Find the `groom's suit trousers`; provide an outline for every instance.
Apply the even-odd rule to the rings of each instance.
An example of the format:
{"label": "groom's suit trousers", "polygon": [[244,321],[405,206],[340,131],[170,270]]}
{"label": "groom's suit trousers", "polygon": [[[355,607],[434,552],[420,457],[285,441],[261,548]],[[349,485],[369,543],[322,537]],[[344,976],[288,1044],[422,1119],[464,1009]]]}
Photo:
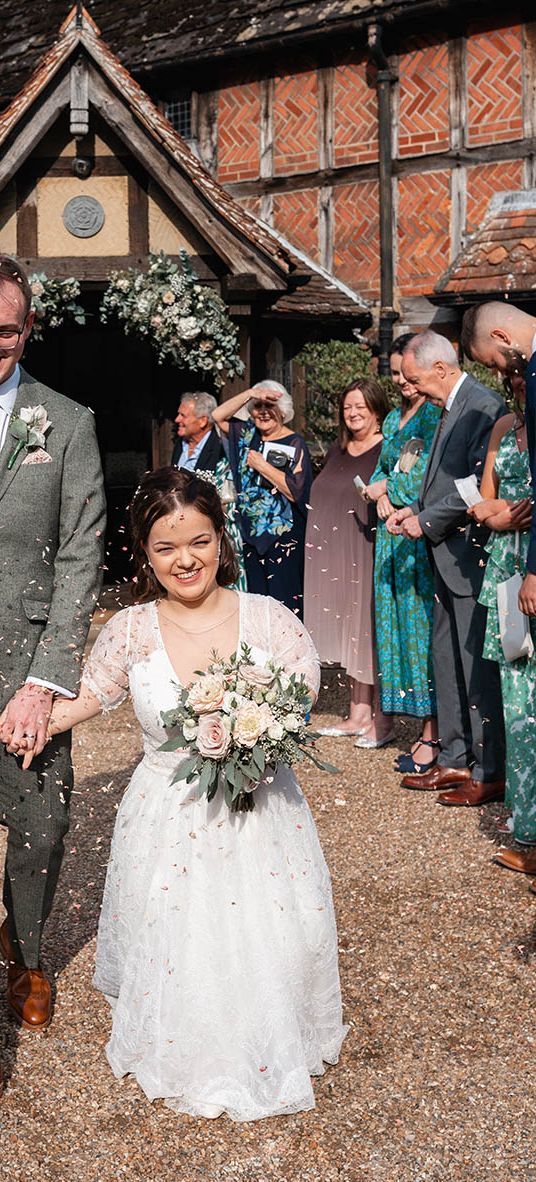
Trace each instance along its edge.
{"label": "groom's suit trousers", "polygon": [[9,832],[4,877],[3,901],[11,922],[12,938],[21,960],[30,968],[38,968],[42,929],[51,909],[62,861],[65,835],[69,827],[69,803],[73,782],[70,748],[70,734],[58,736],[49,743],[40,757],[36,758],[28,771],[21,771],[20,762],[0,748],[0,823],[7,826]]}

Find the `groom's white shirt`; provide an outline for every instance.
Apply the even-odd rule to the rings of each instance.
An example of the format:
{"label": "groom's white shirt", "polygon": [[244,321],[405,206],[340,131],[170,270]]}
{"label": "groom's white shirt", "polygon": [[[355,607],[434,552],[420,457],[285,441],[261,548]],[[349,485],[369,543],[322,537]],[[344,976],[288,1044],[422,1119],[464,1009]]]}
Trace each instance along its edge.
{"label": "groom's white shirt", "polygon": [[[10,418],[14,408],[20,379],[20,368],[17,364],[12,374],[4,383],[0,384],[0,449],[5,444]],[[52,690],[57,693],[72,699],[77,695],[56,684],[33,677],[27,677],[27,683],[41,685]]]}
{"label": "groom's white shirt", "polygon": [[20,369],[17,363],[13,373],[4,383],[0,384],[0,411],[1,415],[0,428],[0,449],[3,445],[6,438],[10,417],[13,411],[20,379]]}

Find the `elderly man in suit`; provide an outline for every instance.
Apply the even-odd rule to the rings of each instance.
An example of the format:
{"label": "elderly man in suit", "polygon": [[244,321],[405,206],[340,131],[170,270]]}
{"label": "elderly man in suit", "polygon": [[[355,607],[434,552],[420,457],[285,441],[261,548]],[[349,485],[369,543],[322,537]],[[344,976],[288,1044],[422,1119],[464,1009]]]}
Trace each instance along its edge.
{"label": "elderly man in suit", "polygon": [[172,465],[180,469],[215,472],[218,464],[225,454],[220,437],[213,425],[212,415],[217,403],[215,397],[205,392],[186,393],[182,396],[175,421],[177,428],[177,440],[172,457]]}
{"label": "elderly man in suit", "polygon": [[488,535],[482,528],[467,522],[466,505],[455,486],[455,480],[475,474],[480,480],[493,423],[507,410],[499,396],[460,369],[453,345],[444,337],[429,330],[412,339],[401,358],[404,377],[442,409],[417,504],[398,510],[388,521],[387,527],[410,538],[426,537],[435,576],[433,653],[438,702],[438,726],[441,750],[436,767],[423,775],[408,775],[401,781],[405,788],[427,790],[444,789],[437,798],[442,804],[474,806],[504,797],[504,730],[498,666],[482,658],[486,612],[477,602],[487,557],[484,545]]}
{"label": "elderly man in suit", "polygon": [[527,615],[536,616],[536,317],[506,302],[492,301],[469,308],[463,318],[461,343],[466,355],[492,369],[497,369],[506,377],[523,376],[526,384],[526,398],[525,409],[527,436],[531,468],[534,504],[526,574],[519,596],[519,608]]}
{"label": "elderly man in suit", "polygon": [[[52,906],[68,826],[72,773],[69,737],[57,736],[43,751],[54,694],[75,697],[79,682],[81,659],[90,620],[100,586],[105,505],[100,461],[92,413],[33,379],[18,365],[32,327],[31,292],[26,276],[15,260],[0,254],[0,710],[0,739],[6,746],[0,748],[0,822],[9,829],[3,895],[7,917],[0,929],[0,950],[8,964],[8,1005],[20,1023],[31,1030],[43,1030],[51,1019],[51,989],[38,960],[43,927]],[[21,755],[32,750],[37,756],[28,772],[23,770]]]}

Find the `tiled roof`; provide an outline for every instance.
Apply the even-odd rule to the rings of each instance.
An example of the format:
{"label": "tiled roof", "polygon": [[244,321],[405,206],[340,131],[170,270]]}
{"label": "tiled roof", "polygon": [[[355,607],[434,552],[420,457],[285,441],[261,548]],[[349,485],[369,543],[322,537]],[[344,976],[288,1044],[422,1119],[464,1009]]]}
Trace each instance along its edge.
{"label": "tiled roof", "polygon": [[369,319],[367,302],[351,288],[290,243],[280,232],[270,228],[271,233],[289,253],[294,263],[302,271],[312,271],[312,277],[307,283],[280,296],[271,308],[274,312],[293,313],[302,316],[333,317],[356,320],[362,320],[365,313]]}
{"label": "tiled roof", "polygon": [[[86,0],[87,7],[109,44],[131,71],[137,73],[185,61],[223,57],[238,50],[257,49],[293,35],[309,34],[333,28],[377,10],[414,8],[418,0]],[[49,0],[36,4],[25,3],[21,0],[1,0],[2,34],[2,71],[0,75],[0,106],[5,104],[21,87],[43,53],[50,48],[59,27],[69,11],[71,0]]]}
{"label": "tiled roof", "polygon": [[[255,249],[246,255],[253,268],[259,265],[259,253],[268,261],[277,280],[273,287],[288,285],[282,295],[285,305],[275,305],[277,311],[302,315],[323,315],[343,317],[368,315],[365,301],[295,248],[285,239],[247,211],[217,182],[101,38],[99,30],[84,8],[80,28],[75,19],[75,9],[71,10],[61,28],[58,40],[44,56],[24,88],[0,116],[0,148],[5,144],[43,91],[48,88],[69,58],[83,47],[114,89],[119,93],[148,135],[164,150],[171,168],[175,168],[186,177],[211,211],[240,240]],[[295,291],[294,275],[299,285]]]}
{"label": "tiled roof", "polygon": [[465,296],[531,292],[536,295],[536,189],[496,194],[491,202],[483,225],[471,238],[437,285],[435,291],[440,296],[461,302]]}

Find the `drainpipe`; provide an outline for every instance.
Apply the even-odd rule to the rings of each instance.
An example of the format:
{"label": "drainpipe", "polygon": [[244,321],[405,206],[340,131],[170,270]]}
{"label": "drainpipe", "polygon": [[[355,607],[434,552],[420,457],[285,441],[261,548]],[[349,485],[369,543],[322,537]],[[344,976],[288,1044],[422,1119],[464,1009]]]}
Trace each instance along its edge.
{"label": "drainpipe", "polygon": [[379,374],[389,375],[389,351],[393,336],[393,324],[399,317],[393,306],[394,261],[393,240],[392,159],[391,124],[391,88],[397,77],[390,67],[381,42],[381,26],[378,21],[368,25],[368,47],[370,59],[377,67],[378,126],[379,132],[379,185],[381,285],[379,327]]}

